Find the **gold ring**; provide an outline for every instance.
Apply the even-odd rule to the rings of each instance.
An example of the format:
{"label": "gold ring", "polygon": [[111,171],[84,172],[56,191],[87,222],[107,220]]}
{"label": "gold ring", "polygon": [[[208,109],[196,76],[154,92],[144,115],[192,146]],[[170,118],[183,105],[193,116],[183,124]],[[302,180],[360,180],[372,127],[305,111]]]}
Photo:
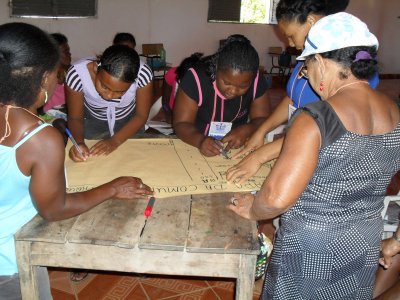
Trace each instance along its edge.
{"label": "gold ring", "polygon": [[238,200],[236,198],[232,197],[231,200],[231,204],[235,206],[237,206],[238,202]]}

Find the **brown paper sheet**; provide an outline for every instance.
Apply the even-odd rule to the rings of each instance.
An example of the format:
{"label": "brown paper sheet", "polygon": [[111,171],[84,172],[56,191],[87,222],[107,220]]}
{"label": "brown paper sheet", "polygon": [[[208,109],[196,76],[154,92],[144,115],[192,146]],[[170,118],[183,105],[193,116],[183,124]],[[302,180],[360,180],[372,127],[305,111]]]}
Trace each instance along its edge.
{"label": "brown paper sheet", "polygon": [[[129,139],[115,151],[107,156],[91,157],[86,162],[78,163],[73,162],[68,156],[71,143],[66,146],[66,160],[67,192],[84,191],[110,181],[119,176],[132,176],[141,178],[143,182],[153,188],[156,197],[162,198],[181,195],[226,192],[253,191],[258,191],[273,166],[273,161],[263,165],[256,175],[243,185],[236,185],[232,183],[227,183],[225,176],[226,170],[241,160],[226,159],[222,156],[206,157],[200,154],[199,150],[177,139]],[[89,148],[97,141],[85,141]]]}

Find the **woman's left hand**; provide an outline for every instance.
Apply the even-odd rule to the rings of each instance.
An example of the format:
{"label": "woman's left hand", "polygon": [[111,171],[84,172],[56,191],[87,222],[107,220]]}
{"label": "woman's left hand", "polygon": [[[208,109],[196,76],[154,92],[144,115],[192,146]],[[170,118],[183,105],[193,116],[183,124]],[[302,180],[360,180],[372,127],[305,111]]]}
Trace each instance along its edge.
{"label": "woman's left hand", "polygon": [[256,174],[261,167],[263,162],[258,155],[260,152],[255,151],[244,158],[244,159],[234,166],[228,169],[226,173],[226,178],[228,182],[233,182],[239,184],[246,182],[249,178]]}
{"label": "woman's left hand", "polygon": [[90,152],[91,156],[107,155],[109,154],[118,148],[119,144],[112,139],[106,139],[98,142],[92,147],[90,148]]}
{"label": "woman's left hand", "polygon": [[400,247],[399,242],[392,238],[389,238],[381,241],[381,256],[382,256],[379,260],[379,264],[385,268],[383,269],[387,269],[391,267],[392,263],[393,257],[399,253],[400,253]]}
{"label": "woman's left hand", "polygon": [[248,127],[248,123],[247,124],[236,127],[236,128],[231,130],[221,141],[223,144],[227,143],[225,150],[228,151],[231,149],[235,149],[239,148],[244,145],[247,140],[251,134],[251,132]]}
{"label": "woman's left hand", "polygon": [[252,207],[255,197],[250,193],[235,193],[231,199],[231,203],[228,206],[228,208],[240,216],[247,219],[254,220],[256,219],[251,215]]}

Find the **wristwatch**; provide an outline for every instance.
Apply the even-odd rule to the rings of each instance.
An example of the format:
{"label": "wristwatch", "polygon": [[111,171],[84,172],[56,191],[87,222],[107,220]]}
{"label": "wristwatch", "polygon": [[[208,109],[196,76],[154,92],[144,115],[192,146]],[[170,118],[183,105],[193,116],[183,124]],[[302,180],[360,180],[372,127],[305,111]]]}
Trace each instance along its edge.
{"label": "wristwatch", "polygon": [[398,234],[395,232],[392,237],[393,237],[393,239],[400,243],[400,237],[396,235]]}

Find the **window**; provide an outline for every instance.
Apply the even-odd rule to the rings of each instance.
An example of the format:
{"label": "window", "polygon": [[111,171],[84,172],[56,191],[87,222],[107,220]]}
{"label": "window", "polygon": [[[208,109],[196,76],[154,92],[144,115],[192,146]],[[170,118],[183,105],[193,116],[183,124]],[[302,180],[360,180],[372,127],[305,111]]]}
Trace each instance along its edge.
{"label": "window", "polygon": [[276,24],[275,11],[276,6],[279,0],[209,0],[208,21],[211,22],[222,22],[245,23],[275,24]]}
{"label": "window", "polygon": [[97,17],[97,0],[10,0],[10,16],[13,17],[42,18],[76,18]]}

